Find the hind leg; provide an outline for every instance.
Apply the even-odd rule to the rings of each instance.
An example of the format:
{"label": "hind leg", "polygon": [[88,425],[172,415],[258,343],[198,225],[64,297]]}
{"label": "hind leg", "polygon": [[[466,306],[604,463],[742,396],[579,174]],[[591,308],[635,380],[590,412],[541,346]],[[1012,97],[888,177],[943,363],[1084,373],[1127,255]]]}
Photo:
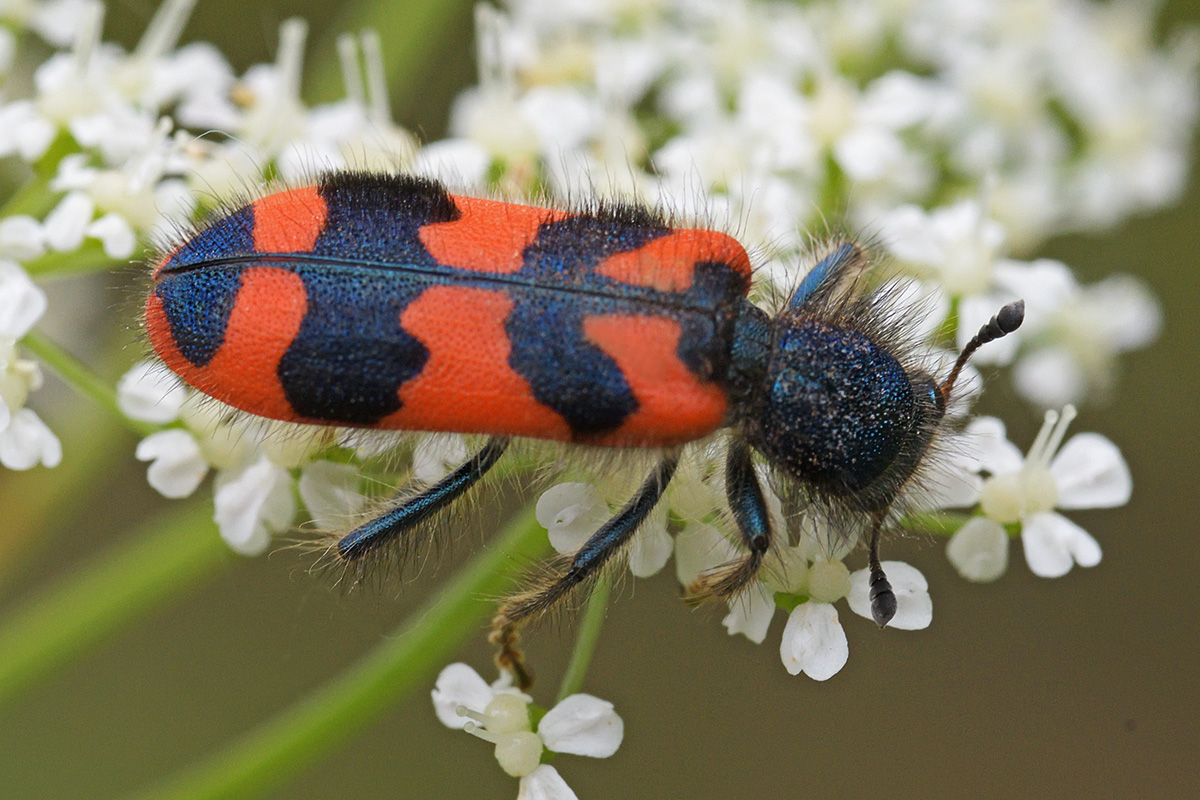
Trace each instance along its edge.
{"label": "hind leg", "polygon": [[575,554],[566,570],[541,587],[511,598],[502,605],[493,621],[490,641],[499,648],[496,659],[499,666],[512,674],[521,688],[529,687],[533,676],[527,668],[518,645],[520,627],[532,617],[539,616],[552,607],[576,587],[595,575],[629,540],[656,505],[674,474],[678,461],[675,456],[663,459],[635,494],[619,512],[600,527]]}
{"label": "hind leg", "polygon": [[341,537],[334,546],[342,561],[352,562],[384,545],[394,541],[400,536],[439,511],[461,496],[481,479],[497,462],[508,446],[509,439],[502,437],[492,437],[478,452],[442,479],[417,495],[407,499],[382,515],[358,527]]}

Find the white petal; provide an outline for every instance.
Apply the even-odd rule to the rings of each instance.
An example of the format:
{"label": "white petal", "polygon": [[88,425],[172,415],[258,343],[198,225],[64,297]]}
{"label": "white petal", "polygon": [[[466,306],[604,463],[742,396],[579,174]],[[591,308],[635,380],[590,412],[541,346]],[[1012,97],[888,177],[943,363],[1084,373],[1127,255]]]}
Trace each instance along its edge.
{"label": "white petal", "polygon": [[1014,472],[1020,469],[1024,461],[1021,450],[1007,440],[1005,427],[1002,421],[993,417],[980,417],[969,424],[965,432],[964,445],[969,454],[977,459],[982,468],[994,474]]}
{"label": "white petal", "polygon": [[76,250],[82,243],[87,225],[91,221],[94,211],[94,204],[91,198],[83,192],[74,191],[67,194],[59,204],[47,215],[44,225],[45,241],[51,249],[64,252]]}
{"label": "white petal", "polygon": [[962,577],[975,582],[988,582],[999,578],[1007,569],[1009,546],[1008,535],[999,523],[984,517],[975,517],[962,526],[951,538],[947,546],[947,557]]}
{"label": "white petal", "polygon": [[756,644],[760,644],[765,640],[776,606],[772,592],[762,581],[752,581],[750,585],[737,597],[729,601],[730,611],[722,621],[730,635],[743,634],[748,639]]}
{"label": "white petal", "polygon": [[62,452],[60,440],[31,409],[23,408],[13,413],[8,425],[0,435],[0,463],[9,469],[26,470],[40,463],[47,467],[57,466],[61,461]]}
{"label": "white petal", "polygon": [[44,313],[47,306],[47,300],[44,293],[18,265],[8,261],[0,261],[0,336],[18,340],[26,334]]}
{"label": "white petal", "polygon": [[574,694],[561,701],[542,718],[536,730],[547,748],[555,752],[605,758],[616,752],[622,742],[624,729],[623,720],[616,714],[612,703],[587,694]]}
{"label": "white petal", "polygon": [[550,541],[557,552],[567,555],[576,552],[610,515],[610,510],[594,486],[584,483],[563,483],[552,487],[542,494],[535,507],[535,515],[539,523],[548,530]]}
{"label": "white petal", "polygon": [[449,472],[468,459],[470,454],[461,436],[457,435],[430,435],[421,440],[415,449],[413,456],[413,474],[416,479],[427,484],[433,484],[445,477]]}
{"label": "white petal", "polygon": [[646,578],[657,574],[666,565],[674,546],[674,541],[667,531],[666,507],[662,506],[654,511],[633,537],[629,553],[629,567],[632,574],[640,578]]}
{"label": "white petal", "polygon": [[1132,484],[1128,466],[1116,445],[1104,436],[1094,433],[1083,433],[1074,436],[1062,447],[1050,465],[1050,471],[1055,480],[1058,493],[1057,507],[1065,509],[1108,508],[1124,505],[1130,499]]}
{"label": "white petal", "polygon": [[40,158],[45,153],[57,134],[57,128],[51,121],[39,116],[31,116],[22,120],[12,133],[17,151],[25,160],[31,162]]}
{"label": "white petal", "polygon": [[1023,522],[1022,538],[1027,562],[1032,572],[1040,577],[1058,577],[1068,573],[1075,562],[1086,567],[1095,566],[1101,559],[1101,549],[1095,539],[1083,529],[1063,516],[1053,512],[1047,512],[1032,515]]}
{"label": "white petal", "polygon": [[276,467],[274,486],[268,494],[260,512],[260,517],[270,533],[286,529],[292,522],[296,515],[296,506],[291,477],[287,470]]}
{"label": "white petal", "polygon": [[149,361],[141,361],[124,374],[117,384],[117,400],[120,410],[131,419],[159,424],[169,423],[177,418],[188,393],[181,381],[161,363]]}
{"label": "white petal", "polygon": [[320,530],[335,530],[344,524],[348,518],[358,513],[363,506],[364,498],[358,490],[360,479],[359,470],[353,464],[341,464],[326,460],[309,463],[302,468],[298,484],[299,494],[313,521]]}
{"label": "white petal", "polygon": [[136,247],[136,235],[133,229],[125,218],[115,213],[107,213],[87,226],[86,232],[87,236],[100,240],[106,255],[113,259],[128,259],[133,253]]}
{"label": "white petal", "polygon": [[821,681],[829,679],[843,667],[848,657],[848,641],[838,619],[837,611],[832,605],[810,601],[797,606],[790,615],[782,637],[780,654],[785,667],[792,676],[803,672],[813,679]]}
{"label": "white petal", "polygon": [[467,717],[459,716],[455,711],[460,705],[481,713],[492,700],[494,693],[487,683],[474,669],[463,663],[454,663],[444,668],[439,675],[431,695],[437,717],[443,724],[452,729],[462,729],[468,721]]}
{"label": "white petal", "polygon": [[[922,573],[914,567],[904,562],[894,561],[883,561],[882,566],[893,589],[897,602],[897,612],[887,626],[900,630],[920,630],[929,627],[932,619],[932,603],[927,582]],[[869,569],[860,569],[850,575],[851,588],[847,598],[852,611],[868,619],[872,619],[869,594]]]}
{"label": "white petal", "polygon": [[[214,488],[214,519],[218,525],[222,536],[233,550],[244,555],[256,555],[265,550],[269,543],[270,534],[266,522],[277,522],[286,510],[290,496],[290,479],[286,471],[277,467],[264,457],[239,470],[220,472]],[[280,499],[284,489],[288,500]]]}
{"label": "white petal", "polygon": [[927,211],[915,205],[903,205],[886,215],[881,222],[882,227],[881,236],[890,252],[899,259],[916,264],[936,266],[944,259],[944,249],[941,242],[931,235],[931,220]]}
{"label": "white petal", "polygon": [[968,508],[974,506],[979,499],[982,480],[973,470],[979,466],[975,459],[951,456],[933,462],[923,477],[921,501],[933,509],[956,508]]}
{"label": "white petal", "polygon": [[838,140],[834,147],[834,156],[838,163],[850,178],[859,181],[873,181],[883,176],[904,154],[904,146],[895,135],[881,128],[860,127],[853,130]]}
{"label": "white petal", "polygon": [[1162,311],[1158,300],[1142,281],[1131,275],[1115,275],[1084,289],[1088,302],[1096,307],[1098,321],[1103,327],[1106,339],[1114,346],[1122,350],[1144,347],[1158,337],[1162,326]]}
{"label": "white petal", "polygon": [[1020,394],[1028,400],[1045,408],[1054,408],[1083,400],[1088,382],[1077,360],[1068,348],[1057,346],[1047,346],[1036,350],[1018,360],[1013,369],[1014,386]]}
{"label": "white petal", "polygon": [[682,586],[689,586],[708,570],[737,558],[739,553],[716,528],[710,525],[696,522],[687,524],[675,537],[675,561],[677,578]]}
{"label": "white petal", "polygon": [[21,263],[41,257],[45,250],[41,223],[32,217],[23,215],[16,215],[0,220],[0,252],[5,257]]}
{"label": "white petal", "polygon": [[1026,316],[1022,328],[1036,329],[1044,325],[1051,315],[1075,295],[1079,288],[1069,267],[1061,262],[1050,259],[1038,259],[1027,262],[1006,259],[997,262],[993,270],[994,283],[1011,296],[1026,299]]}
{"label": "white petal", "polygon": [[413,173],[449,181],[455,185],[472,186],[484,182],[486,172],[492,161],[490,153],[478,143],[465,138],[447,138],[428,144],[418,152],[412,164]]}
{"label": "white petal", "polygon": [[532,773],[521,778],[519,784],[518,800],[578,800],[577,796],[561,777],[555,768],[548,764],[541,764]]}
{"label": "white petal", "polygon": [[209,466],[203,457],[198,442],[190,432],[180,429],[169,429],[152,434],[140,441],[134,454],[140,461],[152,461],[146,473],[149,485],[165,497],[175,499],[189,496],[194,492],[208,472]]}

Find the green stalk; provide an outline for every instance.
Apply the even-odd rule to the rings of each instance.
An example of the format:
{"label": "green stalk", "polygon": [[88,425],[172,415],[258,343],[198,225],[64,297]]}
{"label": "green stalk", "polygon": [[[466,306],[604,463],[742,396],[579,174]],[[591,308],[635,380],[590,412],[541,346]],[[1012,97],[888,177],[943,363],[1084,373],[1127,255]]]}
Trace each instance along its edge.
{"label": "green stalk", "polygon": [[504,592],[520,566],[548,549],[545,532],[529,509],[519,515],[432,600],[355,666],[254,730],[228,743],[223,749],[136,797],[146,800],[210,800],[258,796],[297,773],[385,713],[391,705],[426,684],[468,636],[478,633],[494,606],[487,598]]}
{"label": "green stalk", "polygon": [[611,586],[611,579],[606,575],[599,578],[589,599],[580,627],[574,650],[562,680],[557,699],[559,701],[580,691],[597,644],[607,609]]}
{"label": "green stalk", "polygon": [[30,176],[0,207],[0,218],[16,215],[28,215],[40,218],[54,208],[62,194],[50,189],[49,180],[36,176]]}
{"label": "green stalk", "polygon": [[127,259],[116,259],[107,255],[99,241],[87,240],[78,249],[68,252],[49,252],[24,265],[25,271],[32,277],[40,279],[56,279],[129,267],[130,263],[142,262],[146,261],[146,252],[142,249],[137,250]]}
{"label": "green stalk", "polygon": [[913,532],[930,534],[943,537],[953,536],[972,516],[966,514],[950,512],[909,512],[900,521],[900,525],[904,528]]}
{"label": "green stalk", "polygon": [[115,390],[111,383],[98,376],[85,364],[35,329],[20,340],[22,345],[57,373],[70,385],[83,395],[114,414],[141,437],[157,431],[159,427],[152,424],[128,419],[121,411],[117,402]]}
{"label": "green stalk", "polygon": [[[447,49],[454,51],[454,57],[467,57],[473,54],[473,45],[446,41],[446,36],[439,35],[475,3],[469,0],[365,0],[348,5],[328,30],[338,32],[374,29],[381,38],[384,67],[394,108],[406,108],[421,96],[421,88],[417,80],[430,63],[436,63],[445,58]],[[315,49],[306,97],[316,102],[328,102],[345,95],[339,60],[334,54],[335,43],[333,35],[322,40]]]}
{"label": "green stalk", "polygon": [[12,614],[0,624],[0,703],[133,620],[161,607],[163,602],[200,580],[224,560],[228,551],[217,534],[208,504],[196,502],[161,516],[75,573],[33,596],[23,599]]}
{"label": "green stalk", "polygon": [[[106,487],[98,476],[112,474],[116,461],[127,458],[130,446],[125,429],[115,417],[91,403],[76,403],[67,413],[56,414],[48,422],[63,442],[63,462],[53,469],[36,469],[6,474],[0,485],[0,509],[4,509],[4,522],[0,529],[0,592],[4,591],[11,579],[35,552],[52,546],[57,534],[74,519],[85,515],[94,502],[95,495]],[[63,498],[71,498],[71,503],[63,502]]]}

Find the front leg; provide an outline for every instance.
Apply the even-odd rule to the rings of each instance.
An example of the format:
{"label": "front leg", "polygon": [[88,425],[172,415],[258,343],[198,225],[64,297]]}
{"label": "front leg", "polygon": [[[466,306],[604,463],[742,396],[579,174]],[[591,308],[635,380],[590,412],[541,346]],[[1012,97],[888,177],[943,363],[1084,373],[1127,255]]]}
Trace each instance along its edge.
{"label": "front leg", "polygon": [[710,570],[687,587],[684,598],[690,603],[698,603],[713,599],[727,600],[737,595],[758,573],[772,542],[772,531],[766,500],[754,468],[751,449],[740,437],[734,436],[729,447],[726,466],[726,490],[728,503],[741,536],[741,540],[748,550],[745,556]]}

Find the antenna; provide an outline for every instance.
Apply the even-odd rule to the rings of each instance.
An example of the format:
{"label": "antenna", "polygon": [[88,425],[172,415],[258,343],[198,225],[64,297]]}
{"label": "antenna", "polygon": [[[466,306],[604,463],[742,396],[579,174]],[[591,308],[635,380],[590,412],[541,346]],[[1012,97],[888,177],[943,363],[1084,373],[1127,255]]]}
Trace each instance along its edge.
{"label": "antenna", "polygon": [[1019,300],[1006,305],[981,328],[962,350],[945,382],[938,387],[944,399],[948,401],[955,382],[967,361],[979,347],[1001,338],[1017,330],[1024,320],[1025,308],[1024,300]]}

